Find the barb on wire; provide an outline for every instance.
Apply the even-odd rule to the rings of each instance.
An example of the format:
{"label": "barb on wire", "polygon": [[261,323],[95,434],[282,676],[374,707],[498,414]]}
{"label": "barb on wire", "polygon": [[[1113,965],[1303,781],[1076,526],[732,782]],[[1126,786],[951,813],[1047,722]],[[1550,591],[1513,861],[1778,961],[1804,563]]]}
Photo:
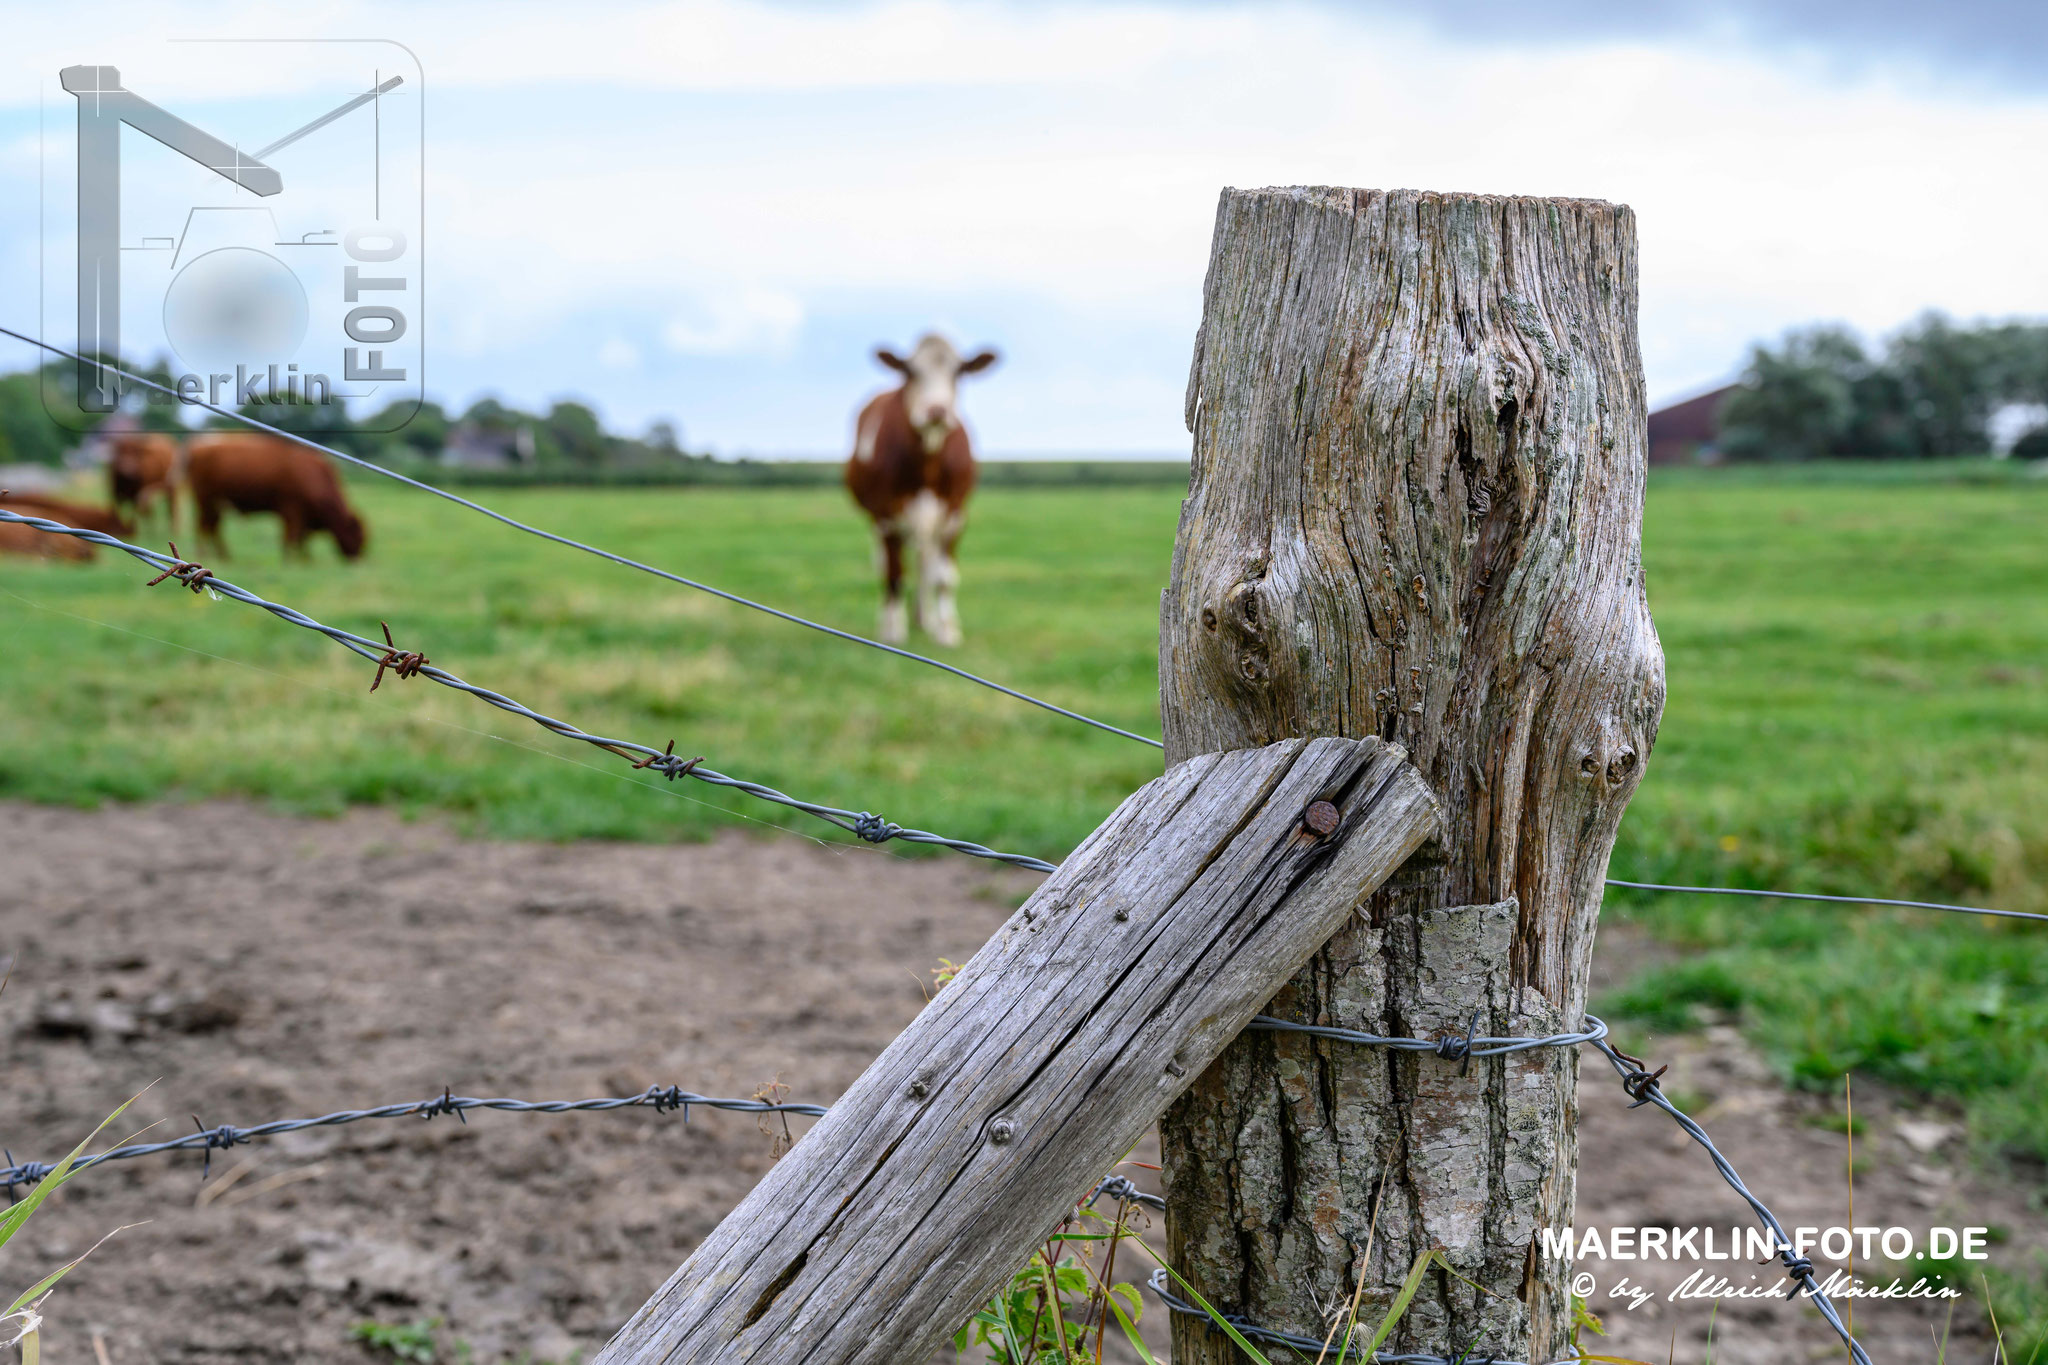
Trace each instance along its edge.
{"label": "barb on wire", "polygon": [[930,666],[1063,717],[1157,748],[1163,743],[1055,704],[938,659],[832,627],[716,587],[532,525],[471,500],[348,453],[193,396],[181,395],[168,386],[1,325],[0,333],[82,364],[91,364],[104,373],[320,453],[457,504],[527,534],[631,568],[829,636]]}
{"label": "barb on wire", "polygon": [[[527,719],[563,737],[587,743],[623,758],[645,755],[646,763],[634,763],[670,778],[685,776],[806,813],[873,843],[888,839],[945,848],[971,856],[1044,872],[1054,871],[1054,865],[1026,855],[1000,852],[980,844],[893,824],[870,814],[802,800],[766,785],[730,776],[700,765],[702,759],[678,760],[673,754],[631,741],[594,735],[425,662],[424,656],[397,654],[387,631],[383,644],[333,627],[220,578],[208,576],[207,587],[220,596],[265,610],[282,620],[325,636],[366,660],[399,670],[401,676],[420,676],[475,697],[496,708]],[[175,571],[199,567],[100,532],[86,530],[0,508],[0,522],[12,522],[125,552],[151,566]]]}
{"label": "barb on wire", "polygon": [[1808,901],[1830,903],[1915,908],[1976,915],[2048,922],[2048,914],[1902,899],[1849,896],[1744,888],[1656,884],[1609,878],[1606,886],[1656,892],[1737,896]]}
{"label": "barb on wire", "polygon": [[671,739],[662,753],[647,757],[633,764],[633,769],[640,770],[663,764],[662,774],[671,782],[680,776],[689,775],[704,760],[702,755],[683,761],[675,761],[674,751],[675,741]]}
{"label": "barb on wire", "polygon": [[1160,1196],[1143,1191],[1125,1176],[1111,1175],[1103,1179],[1081,1202],[1091,1209],[1099,1199],[1106,1197],[1141,1205],[1163,1212],[1167,1202]]}
{"label": "barb on wire", "polygon": [[168,579],[175,579],[197,594],[202,591],[206,580],[212,577],[211,572],[199,563],[185,561],[178,557],[177,548],[173,540],[169,545],[173,561],[172,565],[147,582],[144,586],[153,587]]}
{"label": "barb on wire", "polygon": [[369,689],[372,693],[377,690],[387,669],[392,670],[395,676],[402,680],[409,679],[417,675],[430,662],[425,654],[417,651],[400,651],[396,649],[388,623],[380,621],[386,645],[384,653],[377,661],[376,672]]}
{"label": "barb on wire", "polygon": [[[824,1105],[705,1096],[673,1086],[656,1086],[630,1096],[576,1100],[530,1100],[455,1096],[445,1087],[442,1095],[424,1100],[335,1112],[316,1117],[278,1120],[245,1128],[225,1125],[207,1129],[195,1116],[196,1133],[161,1142],[128,1144],[79,1158],[71,1167],[78,1172],[104,1163],[196,1148],[206,1153],[202,1179],[210,1172],[210,1153],[278,1134],[348,1124],[371,1119],[416,1117],[426,1121],[450,1113],[466,1124],[466,1111],[485,1109],[516,1113],[604,1112],[644,1106],[662,1114],[681,1110],[686,1124],[691,1106],[738,1112],[794,1114],[816,1117],[826,1113]],[[9,1152],[6,1167],[0,1167],[0,1182],[12,1201],[16,1186],[34,1185],[54,1171],[57,1164],[36,1161],[14,1162]]]}
{"label": "barb on wire", "polygon": [[1804,1291],[1817,1310],[1847,1346],[1854,1365],[1870,1365],[1870,1358],[1853,1336],[1815,1276],[1811,1260],[1796,1253],[1794,1243],[1776,1215],[1752,1193],[1700,1125],[1666,1098],[1657,1080],[1667,1068],[1648,1071],[1646,1063],[1623,1052],[1604,1039],[1591,1043],[1608,1058],[1634,1102],[1631,1109],[1648,1103],[1666,1112],[1708,1155],[1727,1184],[1749,1205],[1753,1212],[1773,1238],[1787,1277],[1795,1283],[1790,1298]]}

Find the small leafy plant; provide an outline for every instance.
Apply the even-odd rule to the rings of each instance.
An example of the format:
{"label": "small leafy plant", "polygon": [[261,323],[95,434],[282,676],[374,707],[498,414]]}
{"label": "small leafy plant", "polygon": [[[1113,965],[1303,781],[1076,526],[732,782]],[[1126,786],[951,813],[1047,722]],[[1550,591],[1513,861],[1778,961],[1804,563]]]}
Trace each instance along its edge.
{"label": "small leafy plant", "polygon": [[[448,1343],[447,1354],[443,1356],[439,1333],[443,1324],[439,1317],[404,1324],[363,1321],[351,1326],[349,1336],[372,1351],[383,1353],[411,1365],[437,1365],[446,1359],[456,1365],[469,1365],[475,1358],[474,1349],[467,1341],[457,1338]],[[556,1365],[556,1362],[540,1359],[524,1351],[514,1356],[501,1358],[508,1365]],[[578,1356],[570,1355],[558,1365],[578,1365]]]}
{"label": "small leafy plant", "polygon": [[1120,1244],[1138,1240],[1130,1224],[1133,1204],[1119,1199],[1113,1218],[1080,1203],[996,1298],[979,1310],[953,1338],[956,1351],[963,1354],[975,1346],[986,1350],[986,1365],[1100,1365],[1108,1326],[1113,1319],[1144,1365],[1159,1365],[1135,1329],[1143,1305],[1136,1285],[1113,1279]]}
{"label": "small leafy plant", "polygon": [[[407,1324],[390,1324],[368,1321],[356,1323],[350,1329],[350,1336],[375,1351],[387,1353],[395,1359],[420,1365],[434,1365],[437,1359],[437,1333],[442,1320],[434,1318],[420,1320]],[[458,1347],[460,1354],[467,1355],[467,1349]]]}

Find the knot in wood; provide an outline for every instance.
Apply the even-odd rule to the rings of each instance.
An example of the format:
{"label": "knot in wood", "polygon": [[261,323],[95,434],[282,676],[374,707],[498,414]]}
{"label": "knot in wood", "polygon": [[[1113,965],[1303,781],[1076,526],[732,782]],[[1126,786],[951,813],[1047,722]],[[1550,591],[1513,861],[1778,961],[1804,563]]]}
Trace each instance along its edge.
{"label": "knot in wood", "polygon": [[1014,1137],[1016,1133],[1015,1123],[1008,1119],[996,1119],[990,1126],[990,1140],[997,1145],[1003,1145],[1009,1143]]}
{"label": "knot in wood", "polygon": [[1341,819],[1341,813],[1332,802],[1319,800],[1309,805],[1302,818],[1303,828],[1319,837],[1327,836],[1336,829]]}

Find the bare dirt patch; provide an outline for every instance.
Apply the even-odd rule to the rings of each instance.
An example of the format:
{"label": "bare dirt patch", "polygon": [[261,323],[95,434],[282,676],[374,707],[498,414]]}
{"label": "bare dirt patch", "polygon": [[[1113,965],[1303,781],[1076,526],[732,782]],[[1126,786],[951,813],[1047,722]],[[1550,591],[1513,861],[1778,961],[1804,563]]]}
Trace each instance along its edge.
{"label": "bare dirt patch", "polygon": [[[936,960],[969,956],[1038,879],[987,865],[731,835],[689,846],[481,843],[375,812],[313,822],[226,804],[77,811],[0,803],[8,837],[0,934],[14,977],[0,1008],[6,1058],[0,1138],[17,1157],[55,1158],[125,1097],[150,1085],[132,1112],[156,1139],[202,1123],[252,1123],[455,1092],[544,1099],[618,1095],[660,1084],[741,1097],[778,1080],[793,1098],[829,1103],[920,1008]],[[382,1120],[289,1135],[215,1154],[204,1185],[198,1153],[143,1158],[82,1174],[0,1258],[0,1284],[26,1283],[117,1225],[150,1219],[101,1248],[49,1303],[50,1360],[90,1362],[96,1332],[115,1365],[239,1359],[366,1363],[352,1324],[438,1318],[483,1361],[588,1357],[769,1166],[780,1125],[738,1113],[625,1113]],[[1658,1045],[1674,1089],[1703,1099],[1709,1130],[1788,1224],[1846,1222],[1840,1136],[1807,1125],[1814,1102],[1785,1094],[1729,1029]],[[1743,1210],[1695,1148],[1661,1114],[1634,1112],[1589,1055],[1583,1091],[1581,1225],[1741,1224]],[[1899,1110],[1873,1088],[1857,1097],[1873,1128],[1858,1150],[1857,1223],[2000,1223],[2028,1246],[2043,1239],[2014,1194],[1958,1166],[1952,1141],[1922,1151],[1899,1134]],[[1807,1359],[1830,1341],[1805,1306],[1767,1299],[1721,1309],[1713,1358],[1726,1364]],[[1675,1325],[1679,1359],[1701,1359],[1709,1304],[1652,1302],[1632,1312],[1595,1298],[1614,1335],[1599,1350],[1663,1361]],[[1878,1359],[1931,1359],[1925,1305],[1860,1307],[1856,1321]],[[1589,1262],[1604,1295],[1621,1274],[1662,1289],[1690,1267]],[[1623,971],[1647,946],[1620,935],[1603,944],[1603,962]]]}

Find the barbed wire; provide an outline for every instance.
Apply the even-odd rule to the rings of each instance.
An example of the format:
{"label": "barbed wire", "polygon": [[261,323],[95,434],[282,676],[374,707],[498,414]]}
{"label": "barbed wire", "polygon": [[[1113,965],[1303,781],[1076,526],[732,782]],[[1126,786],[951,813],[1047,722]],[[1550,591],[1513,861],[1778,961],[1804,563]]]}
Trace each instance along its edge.
{"label": "barbed wire", "polygon": [[[1633,1109],[1651,1104],[1665,1112],[1705,1151],[1726,1183],[1743,1199],[1773,1238],[1787,1277],[1794,1281],[1793,1298],[1803,1290],[1849,1349],[1854,1365],[1871,1365],[1814,1274],[1811,1260],[1799,1254],[1779,1218],[1750,1190],[1702,1127],[1665,1097],[1659,1082],[1667,1067],[1650,1070],[1647,1063],[1613,1046],[1605,1020],[1587,1013],[1584,1030],[1540,1037],[1496,1038],[1477,1035],[1477,1012],[1468,1033],[1435,1040],[1389,1037],[1257,1017],[1252,1026],[1314,1035],[1355,1044],[1427,1052],[1468,1065],[1471,1059],[1549,1046],[1593,1045],[1612,1063]],[[687,1124],[691,1107],[744,1112],[823,1116],[826,1106],[769,1100],[708,1097],[674,1087],[657,1086],[631,1096],[565,1101],[458,1097],[447,1091],[432,1099],[336,1112],[318,1117],[280,1120],[245,1128],[223,1125],[157,1143],[129,1144],[81,1158],[72,1169],[82,1170],[108,1162],[182,1150],[204,1150],[210,1170],[210,1154],[263,1137],[378,1118],[458,1116],[481,1109],[520,1113],[604,1112],[636,1107],[682,1112]],[[1142,1191],[1125,1177],[1112,1175],[1098,1182],[1082,1203],[1110,1197],[1164,1210],[1165,1200]],[[1296,1349],[1321,1350],[1321,1342],[1260,1326],[1235,1314],[1224,1319],[1248,1338]],[[41,1181],[55,1169],[53,1162],[16,1162],[8,1151],[0,1180],[12,1201],[16,1186]],[[1162,1271],[1155,1274],[1150,1285],[1172,1311],[1208,1317],[1208,1313],[1170,1294]],[[1434,1355],[1375,1355],[1381,1365],[1456,1365]],[[1488,1356],[1493,1365],[1516,1365]]]}
{"label": "barbed wire", "polygon": [[[980,844],[904,827],[877,815],[803,801],[766,785],[745,781],[701,767],[701,759],[684,760],[674,757],[672,740],[665,752],[630,741],[601,738],[531,710],[503,695],[475,686],[428,664],[425,655],[395,650],[387,631],[384,645],[334,628],[222,580],[202,565],[125,542],[109,535],[0,508],[0,519],[122,551],[164,571],[150,585],[173,578],[196,591],[207,589],[268,611],[289,622],[319,632],[379,665],[379,680],[385,668],[400,669],[400,677],[427,676],[558,733],[625,756],[624,750],[644,756],[634,767],[649,768],[669,778],[688,776],[810,814],[874,844],[892,840],[931,845],[1048,874],[1057,865],[1028,855],[1001,853]],[[1662,893],[1721,895],[1914,908],[2048,923],[2048,914],[1912,900],[1741,888],[1662,884],[1608,878],[1606,886]]]}
{"label": "barbed wire", "polygon": [[[1705,1151],[1726,1183],[1746,1202],[1771,1236],[1787,1277],[1794,1282],[1793,1298],[1803,1290],[1850,1351],[1853,1365],[1871,1365],[1868,1356],[1854,1338],[1814,1274],[1812,1260],[1800,1255],[1777,1216],[1750,1190],[1702,1127],[1665,1096],[1659,1083],[1668,1066],[1650,1070],[1647,1063],[1613,1046],[1605,1020],[1588,1013],[1584,1032],[1526,1039],[1493,1039],[1476,1037],[1478,1013],[1468,1034],[1437,1041],[1383,1037],[1354,1031],[1295,1024],[1260,1016],[1253,1026],[1305,1033],[1363,1045],[1434,1052],[1448,1060],[1461,1060],[1542,1046],[1589,1045],[1598,1049],[1614,1065],[1634,1109],[1648,1104],[1664,1110]],[[1239,1316],[1224,1314],[1225,1321],[1248,1338],[1299,1350],[1321,1352],[1323,1342],[1263,1327]],[[1209,1319],[1209,1313],[1167,1291],[1163,1272],[1155,1272],[1149,1285],[1171,1311]],[[1424,1355],[1375,1355],[1380,1365],[1458,1365],[1439,1357]],[[1477,1358],[1498,1365],[1519,1365],[1486,1356]],[[1510,1044],[1482,1050],[1471,1045]],[[1104,1181],[1097,1193],[1113,1193]]]}
{"label": "barbed wire", "polygon": [[2048,914],[1923,901],[1741,888],[1657,884],[1609,878],[1606,886],[1658,892],[1720,895],[1927,909],[1976,915],[2048,922]]}
{"label": "barbed wire", "polygon": [[[315,1117],[277,1120],[248,1127],[221,1125],[162,1142],[127,1144],[79,1158],[70,1169],[80,1171],[109,1162],[185,1150],[204,1150],[210,1171],[210,1153],[280,1134],[378,1119],[416,1117],[425,1120],[452,1114],[466,1124],[465,1113],[477,1110],[528,1113],[605,1112],[645,1106],[659,1113],[680,1111],[686,1125],[694,1108],[761,1114],[794,1114],[818,1118],[826,1112],[825,1106],[760,1098],[747,1099],[710,1097],[673,1086],[655,1086],[631,1096],[570,1100],[532,1100],[455,1096],[448,1091],[429,1099],[335,1112]],[[6,1166],[0,1168],[0,1182],[12,1202],[16,1185],[36,1185],[56,1169],[56,1163],[32,1161],[16,1163],[9,1151]]]}
{"label": "barbed wire", "polygon": [[[314,1118],[279,1120],[246,1128],[224,1125],[161,1142],[118,1147],[75,1163],[77,1168],[168,1151],[232,1147],[258,1137],[377,1118],[412,1116],[427,1118],[479,1109],[524,1113],[545,1112],[606,1111],[648,1105],[658,1110],[681,1109],[687,1124],[689,1108],[700,1107],[747,1112],[779,1112],[822,1116],[826,1107],[811,1104],[710,1098],[671,1087],[654,1087],[633,1096],[573,1101],[535,1101],[457,1097],[445,1091],[439,1098],[337,1112]],[[1385,1046],[1432,1051],[1453,1061],[1465,1057],[1464,1040],[1456,1035],[1444,1040],[1378,1039],[1365,1033],[1300,1025],[1260,1015],[1252,1025],[1321,1034],[1351,1041],[1368,1039]],[[1474,1038],[1482,1047],[1469,1051],[1470,1056],[1489,1056],[1541,1046],[1557,1046],[1606,1038],[1607,1025],[1589,1015],[1590,1032],[1542,1038]],[[1125,1178],[1112,1176],[1097,1184],[1086,1201],[1105,1196],[1129,1199],[1164,1209],[1164,1200],[1141,1192]],[[9,1153],[0,1180],[11,1196],[14,1184],[39,1182],[54,1167],[46,1162],[15,1163]]]}
{"label": "barbed wire", "polygon": [[1666,1068],[1649,1071],[1646,1063],[1614,1047],[1610,1041],[1603,1039],[1591,1043],[1612,1063],[1634,1108],[1649,1104],[1663,1110],[1705,1151],[1726,1183],[1743,1199],[1775,1240],[1776,1253],[1795,1286],[1790,1297],[1797,1297],[1803,1288],[1820,1314],[1848,1348],[1854,1365],[1870,1365],[1870,1358],[1851,1333],[1814,1274],[1811,1260],[1797,1253],[1793,1241],[1775,1214],[1748,1187],[1698,1123],[1665,1096],[1658,1081]]}
{"label": "barbed wire", "polygon": [[[1261,1326],[1240,1314],[1218,1313],[1218,1317],[1252,1342],[1281,1347],[1334,1365],[1370,1361],[1380,1365],[1522,1365],[1522,1362],[1506,1360],[1492,1355],[1461,1355],[1454,1360],[1435,1355],[1376,1352],[1367,1357],[1348,1346],[1334,1355],[1327,1354],[1333,1345],[1322,1340]],[[1175,1294],[1169,1286],[1169,1276],[1164,1266],[1153,1271],[1146,1285],[1172,1313],[1200,1318],[1215,1327],[1209,1312]],[[1585,1357],[1575,1356],[1555,1362],[1551,1365],[1578,1365]]]}
{"label": "barbed wire", "polygon": [[532,525],[484,505],[351,454],[199,398],[180,395],[170,387],[1,325],[0,333],[75,362],[92,365],[107,373],[228,419],[454,503],[527,534],[619,564],[838,639],[927,665],[1068,719],[1157,748],[1164,743],[1058,705],[941,660],[818,622],[685,576]]}
{"label": "barbed wire", "polygon": [[594,735],[432,665],[422,652],[396,650],[387,626],[383,643],[333,627],[221,578],[199,564],[168,555],[102,533],[0,508],[1,520],[119,550],[163,571],[151,583],[172,581],[265,610],[280,619],[322,635],[377,665],[379,682],[388,668],[403,678],[422,677],[477,698],[501,710],[527,719],[563,737],[584,742],[622,757],[642,756],[632,766],[651,770],[671,780],[685,776],[809,814],[876,845],[891,840],[940,847],[971,856],[1044,872],[1055,871],[1053,864],[1026,855],[1001,852],[977,843],[899,825],[869,811],[858,812],[796,798],[767,785],[731,776],[703,766],[702,758],[679,759],[672,740],[665,751],[632,741]]}
{"label": "barbed wire", "polygon": [[1336,1027],[1301,1023],[1262,1015],[1253,1018],[1246,1030],[1301,1033],[1360,1045],[1407,1051],[1430,1052],[1445,1060],[1466,1063],[1472,1058],[1485,1058],[1544,1047],[1562,1047],[1597,1042],[1608,1037],[1608,1026],[1596,1017],[1588,1016],[1589,1030],[1536,1037],[1491,1037],[1477,1035],[1478,1011],[1474,1012],[1473,1022],[1464,1034],[1452,1033],[1438,1039],[1390,1037]]}

